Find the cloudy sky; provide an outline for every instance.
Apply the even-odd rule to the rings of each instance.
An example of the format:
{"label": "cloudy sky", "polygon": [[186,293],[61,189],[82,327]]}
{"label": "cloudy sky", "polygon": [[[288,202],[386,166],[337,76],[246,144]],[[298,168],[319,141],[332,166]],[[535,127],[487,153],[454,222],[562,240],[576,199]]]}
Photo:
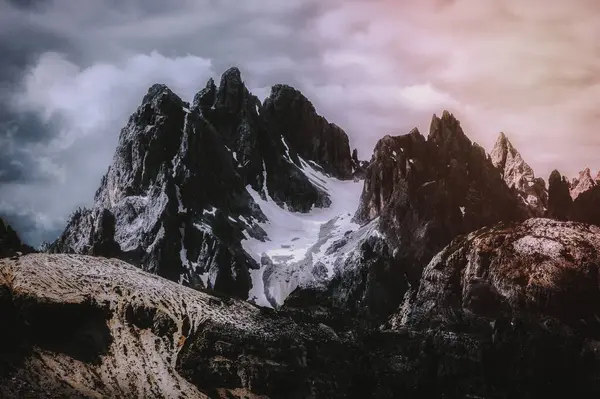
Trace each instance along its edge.
{"label": "cloudy sky", "polygon": [[416,125],[426,134],[431,115],[446,108],[458,115],[468,136],[490,150],[499,131],[504,131],[540,176],[546,178],[554,167],[571,176],[587,165],[594,170],[600,168],[600,61],[600,7],[595,0],[409,0],[21,0],[0,0],[0,214],[7,218],[30,244],[55,238],[64,225],[65,219],[77,206],[88,205],[111,160],[119,132],[151,83],[163,82],[189,101],[209,77],[218,77],[228,66],[239,66],[250,89],[263,98],[274,83],[290,83],[302,90],[328,119],[344,128],[363,157],[368,157],[377,139],[385,134],[403,134]]}

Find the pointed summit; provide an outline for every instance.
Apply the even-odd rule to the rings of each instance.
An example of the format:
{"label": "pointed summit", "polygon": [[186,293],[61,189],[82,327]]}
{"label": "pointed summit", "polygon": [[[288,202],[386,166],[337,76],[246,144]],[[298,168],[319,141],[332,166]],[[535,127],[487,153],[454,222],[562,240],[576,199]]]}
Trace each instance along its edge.
{"label": "pointed summit", "polygon": [[569,184],[566,178],[562,176],[560,172],[554,169],[549,178],[548,201],[548,208],[547,217],[562,220],[568,220],[568,217],[573,201],[569,193]]}
{"label": "pointed summit", "polygon": [[210,108],[214,105],[216,93],[217,89],[213,78],[210,78],[207,83],[204,89],[196,94],[193,100],[193,107],[199,107],[202,109]]}
{"label": "pointed summit", "polygon": [[427,140],[439,148],[451,158],[470,150],[472,143],[470,139],[465,135],[459,121],[453,114],[446,110],[444,110],[440,119],[436,114],[434,114],[431,122],[429,134]]}
{"label": "pointed summit", "polygon": [[591,172],[589,168],[585,168],[584,170],[580,172],[577,178],[572,179],[570,186],[570,191],[571,197],[575,200],[580,194],[589,190],[597,185],[597,181],[591,177]]}
{"label": "pointed summit", "polygon": [[533,170],[523,159],[521,155],[513,145],[505,134],[501,132],[490,154],[492,162],[500,172],[501,176],[510,188],[514,188],[522,199],[528,206],[532,212],[532,216],[543,216],[546,210],[548,198],[546,187],[544,180],[535,177]]}
{"label": "pointed summit", "polygon": [[308,161],[313,161],[322,166],[325,171],[333,176],[343,179],[348,179],[352,177],[352,162],[348,136],[339,126],[329,122],[322,116],[318,114],[314,106],[299,90],[287,85],[274,85],[269,96],[265,101],[261,113],[264,113],[268,130],[274,133],[281,134],[287,143],[296,150],[301,157]]}
{"label": "pointed summit", "polygon": [[523,159],[521,155],[512,144],[505,134],[501,131],[495,145],[490,154],[492,161],[496,167],[500,169],[505,180],[509,187],[515,187],[520,190],[528,181],[532,181],[535,177],[532,169]]}
{"label": "pointed summit", "polygon": [[141,103],[144,104],[156,101],[164,97],[168,98],[175,101],[182,101],[178,96],[169,89],[166,85],[157,83],[151,86],[148,90]]}
{"label": "pointed summit", "polygon": [[240,70],[236,67],[232,67],[222,74],[219,87],[217,94],[215,106],[216,108],[225,109],[232,113],[237,113],[242,108],[244,100],[250,95],[243,82]]}

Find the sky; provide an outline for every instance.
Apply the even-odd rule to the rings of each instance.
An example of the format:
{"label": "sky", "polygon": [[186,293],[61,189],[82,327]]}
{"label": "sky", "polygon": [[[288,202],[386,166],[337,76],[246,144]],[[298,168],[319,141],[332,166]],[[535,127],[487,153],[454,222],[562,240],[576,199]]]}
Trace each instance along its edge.
{"label": "sky", "polygon": [[67,216],[78,207],[90,205],[101,178],[110,164],[119,134],[150,85],[163,82],[189,102],[209,77],[218,78],[229,66],[239,66],[249,90],[263,99],[273,84],[286,83],[299,88],[315,105],[319,113],[345,130],[363,158],[369,158],[376,141],[386,134],[401,135],[416,126],[426,135],[432,114],[448,109],[458,117],[467,135],[490,151],[500,130],[505,133],[540,177],[546,178],[554,168],[571,177],[583,168],[600,169],[600,75],[600,6],[596,0],[416,0],[109,0],[0,0],[0,215],[6,218],[27,242],[37,245],[41,240],[53,240],[64,227]]}

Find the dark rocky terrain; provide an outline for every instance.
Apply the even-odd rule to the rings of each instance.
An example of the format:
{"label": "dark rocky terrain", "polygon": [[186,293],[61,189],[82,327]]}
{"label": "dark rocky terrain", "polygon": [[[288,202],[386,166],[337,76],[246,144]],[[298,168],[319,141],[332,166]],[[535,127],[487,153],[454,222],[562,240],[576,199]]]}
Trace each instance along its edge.
{"label": "dark rocky terrain", "polygon": [[493,163],[500,171],[502,177],[508,186],[516,190],[517,194],[520,198],[527,206],[532,217],[543,217],[547,211],[548,201],[548,194],[544,180],[540,178],[536,178],[533,170],[523,159],[521,155],[504,133],[500,133],[495,145],[490,154]]}
{"label": "dark rocky terrain", "polygon": [[0,221],[0,398],[106,397],[253,398],[513,398],[594,397],[600,394],[600,278],[600,188],[587,171],[572,183],[555,170],[545,186],[503,133],[489,155],[463,132],[459,121],[448,111],[433,116],[427,138],[416,129],[405,135],[382,137],[369,161],[360,160],[343,130],[320,116],[307,98],[291,86],[276,85],[263,103],[248,91],[237,68],[225,71],[218,85],[211,79],[189,104],[163,85],[153,85],[121,132],[114,158],[96,193],[93,206],[74,212],[61,236],[44,253],[24,255],[34,251],[22,243],[14,231]]}
{"label": "dark rocky terrain", "polygon": [[385,398],[478,397],[491,398],[594,397],[600,393],[599,323],[596,311],[600,297],[597,266],[600,260],[600,229],[589,225],[532,218],[524,223],[500,224],[455,240],[435,257],[425,270],[419,289],[410,290],[402,307],[381,328],[366,328],[331,316],[261,309],[242,301],[193,290],[144,272],[121,261],[87,256],[38,254],[0,261],[0,304],[5,322],[0,326],[0,396],[45,398],[68,397],[297,398]]}
{"label": "dark rocky terrain", "polygon": [[388,315],[398,307],[406,291],[411,287],[417,286],[423,269],[436,253],[457,236],[498,222],[524,220],[529,214],[529,209],[507,185],[483,148],[469,140],[452,114],[444,112],[441,118],[434,115],[427,139],[416,129],[406,135],[393,137],[388,135],[378,142],[366,174],[364,187],[355,220],[361,224],[373,224],[378,233],[361,242],[355,253],[339,266],[335,277],[326,289],[297,292],[289,302],[331,303],[338,308],[359,313],[364,317],[379,319]]}
{"label": "dark rocky terrain", "polygon": [[0,217],[0,258],[13,256],[18,253],[25,254],[34,252],[33,248],[23,243],[15,230]]}
{"label": "dark rocky terrain", "polygon": [[572,179],[569,184],[570,191],[571,197],[575,200],[581,194],[595,187],[598,183],[598,178],[600,175],[597,175],[595,179],[591,177],[591,172],[589,168],[585,168],[584,170],[580,172],[578,176]]}
{"label": "dark rocky terrain", "polygon": [[[587,169],[579,175],[582,179],[578,187],[587,186],[588,188],[584,190],[574,192],[572,183],[568,182],[567,178],[563,176],[556,170],[552,173],[550,179],[548,217],[554,218],[560,220],[568,220],[591,224],[600,226],[600,187],[593,180],[589,180],[585,177],[590,175],[589,169]],[[586,179],[589,184],[585,183]]]}

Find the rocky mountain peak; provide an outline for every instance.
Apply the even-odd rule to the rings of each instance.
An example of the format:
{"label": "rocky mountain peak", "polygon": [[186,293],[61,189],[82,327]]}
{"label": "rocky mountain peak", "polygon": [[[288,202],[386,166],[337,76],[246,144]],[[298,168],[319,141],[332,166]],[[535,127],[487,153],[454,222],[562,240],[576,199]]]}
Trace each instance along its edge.
{"label": "rocky mountain peak", "polygon": [[231,113],[234,114],[240,111],[243,101],[247,97],[248,92],[242,79],[240,70],[233,66],[222,74],[218,91],[217,91],[215,107],[219,109],[225,109]]}
{"label": "rocky mountain peak", "polygon": [[447,111],[440,118],[433,116],[430,132],[427,139],[416,129],[403,136],[385,136],[376,145],[373,157],[367,172],[362,196],[355,220],[361,223],[375,223],[381,235],[379,243],[370,243],[371,258],[373,252],[378,253],[380,265],[364,271],[361,265],[355,265],[355,269],[362,270],[370,277],[366,280],[395,281],[393,288],[382,284],[364,285],[364,279],[359,279],[355,282],[342,278],[342,285],[352,292],[353,298],[362,297],[365,303],[378,303],[379,309],[371,305],[371,311],[384,313],[399,304],[400,298],[408,287],[417,285],[423,269],[435,254],[457,236],[502,221],[524,220],[528,212],[514,193],[506,184],[484,150],[467,138],[455,117]]}
{"label": "rocky mountain peak", "polygon": [[570,186],[570,193],[571,197],[575,200],[580,194],[589,190],[597,185],[596,180],[592,178],[590,168],[586,168],[579,173],[578,177],[572,179]]}
{"label": "rocky mountain peak", "polygon": [[529,208],[532,216],[544,216],[547,207],[548,197],[545,183],[543,179],[535,177],[533,170],[524,160],[521,155],[513,145],[505,134],[501,132],[490,154],[492,162],[499,170],[503,178],[508,186],[515,189],[522,200]]}
{"label": "rocky mountain peak", "polygon": [[142,100],[142,105],[146,104],[151,103],[156,106],[166,102],[180,103],[182,102],[181,98],[171,91],[169,87],[163,84],[158,84],[158,83],[151,86]]}
{"label": "rocky mountain peak", "polygon": [[568,220],[570,210],[573,201],[570,192],[570,188],[568,180],[557,170],[554,170],[549,177],[548,202],[548,206],[547,217],[559,220]]}
{"label": "rocky mountain peak", "polygon": [[443,153],[453,154],[463,152],[468,148],[471,147],[471,142],[466,135],[465,135],[459,122],[453,114],[446,110],[444,110],[440,119],[436,114],[434,114],[431,121],[429,135],[427,140],[431,143],[441,148]]}
{"label": "rocky mountain peak", "polygon": [[579,174],[576,185],[582,190],[573,199],[573,183],[569,181],[556,170],[552,172],[549,182],[549,201],[547,217],[559,220],[566,220],[573,221],[600,226],[600,185],[591,184],[591,174],[588,168]]}
{"label": "rocky mountain peak", "polygon": [[270,95],[264,102],[263,109],[268,128],[273,131],[278,128],[283,137],[304,159],[316,162],[329,174],[342,179],[348,179],[352,177],[352,162],[348,138],[345,132],[338,126],[329,122],[323,117],[316,113],[314,105],[299,91],[287,85],[275,85],[272,89]]}
{"label": "rocky mountain peak", "polygon": [[212,107],[215,102],[215,100],[217,89],[216,85],[213,78],[210,78],[207,82],[205,88],[200,91],[194,96],[193,103],[193,107],[199,107],[202,109],[206,109]]}
{"label": "rocky mountain peak", "polygon": [[[192,107],[163,85],[153,84],[121,133],[113,161],[96,194],[94,206],[74,213],[61,237],[51,246],[50,251],[117,257],[163,277],[196,288],[208,288],[246,299],[253,285],[251,272],[261,268],[261,257],[247,248],[247,241],[262,243],[279,237],[269,237],[263,228],[268,220],[265,211],[273,217],[281,212],[307,213],[314,208],[327,208],[333,203],[325,180],[336,177],[351,179],[353,171],[347,135],[338,127],[326,121],[300,92],[290,87],[277,86],[263,107],[245,86],[239,69],[231,68],[222,75],[218,87],[212,79],[195,95]],[[261,248],[268,244],[255,244]]]}

